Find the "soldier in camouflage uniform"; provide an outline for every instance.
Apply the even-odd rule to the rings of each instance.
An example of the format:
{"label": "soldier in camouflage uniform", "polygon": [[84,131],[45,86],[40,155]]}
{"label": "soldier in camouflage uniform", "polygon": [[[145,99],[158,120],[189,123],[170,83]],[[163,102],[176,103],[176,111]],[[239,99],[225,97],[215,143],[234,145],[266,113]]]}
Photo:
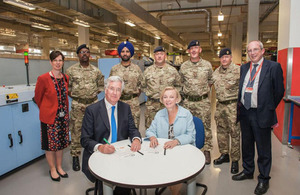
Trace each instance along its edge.
{"label": "soldier in camouflage uniform", "polygon": [[164,105],[160,101],[160,94],[163,89],[168,86],[172,86],[177,88],[180,92],[181,87],[180,77],[176,69],[170,65],[166,64],[165,61],[166,55],[165,50],[162,46],[158,46],[154,51],[155,63],[144,71],[144,79],[142,84],[143,90],[148,98],[146,103],[145,122],[146,129],[150,127],[151,123],[154,118],[155,114],[160,110],[164,108]]}
{"label": "soldier in camouflage uniform", "polygon": [[200,42],[196,40],[190,42],[188,46],[188,51],[190,55],[190,59],[182,64],[179,73],[180,73],[183,85],[183,90],[182,92],[184,97],[183,106],[184,107],[190,110],[191,113],[202,120],[204,124],[205,134],[205,142],[203,147],[204,153],[206,159],[205,163],[209,165],[211,161],[210,152],[212,149],[212,142],[211,119],[211,107],[210,100],[208,97],[212,83],[212,75],[213,71],[212,68],[211,63],[201,58],[200,55],[202,49],[200,46]]}
{"label": "soldier in camouflage uniform", "polygon": [[[217,126],[217,137],[219,149],[221,156],[213,161],[216,166],[225,162],[229,162],[229,151],[232,160],[231,173],[236,174],[239,170],[238,162],[240,158],[240,126],[236,123],[237,109],[237,100],[239,87],[240,71],[240,67],[232,62],[231,50],[227,48],[221,50],[219,55],[221,64],[221,66],[217,68],[213,74],[213,80],[216,92],[216,97],[217,101],[215,117],[216,122]],[[231,148],[230,145],[230,140],[231,142]]]}
{"label": "soldier in camouflage uniform", "polygon": [[139,128],[140,116],[140,107],[139,96],[141,92],[141,84],[143,77],[142,71],[138,65],[134,64],[130,61],[130,59],[134,54],[134,49],[133,45],[129,42],[127,41],[123,41],[118,47],[118,53],[122,60],[120,64],[113,66],[110,72],[110,76],[118,76],[122,78],[125,84],[125,87],[122,93],[120,100],[130,105],[130,106],[135,123],[136,127]]}
{"label": "soldier in camouflage uniform", "polygon": [[78,56],[80,62],[73,65],[66,70],[66,74],[70,76],[69,83],[69,95],[72,99],[70,115],[71,144],[70,151],[71,155],[73,158],[73,171],[79,171],[80,169],[79,156],[81,152],[81,146],[80,142],[82,121],[84,116],[85,108],[89,105],[94,103],[98,101],[97,95],[103,90],[104,86],[104,77],[99,69],[89,63],[90,52],[88,46],[85,44],[78,46],[77,52]]}

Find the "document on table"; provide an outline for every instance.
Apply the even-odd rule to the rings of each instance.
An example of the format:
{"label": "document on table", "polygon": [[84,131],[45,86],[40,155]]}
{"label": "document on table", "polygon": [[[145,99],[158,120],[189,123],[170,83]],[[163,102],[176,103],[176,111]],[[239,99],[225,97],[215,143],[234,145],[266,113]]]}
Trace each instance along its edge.
{"label": "document on table", "polygon": [[130,147],[126,146],[122,146],[118,147],[115,147],[116,150],[114,154],[120,157],[132,157],[136,155],[134,151],[133,153],[130,149]]}

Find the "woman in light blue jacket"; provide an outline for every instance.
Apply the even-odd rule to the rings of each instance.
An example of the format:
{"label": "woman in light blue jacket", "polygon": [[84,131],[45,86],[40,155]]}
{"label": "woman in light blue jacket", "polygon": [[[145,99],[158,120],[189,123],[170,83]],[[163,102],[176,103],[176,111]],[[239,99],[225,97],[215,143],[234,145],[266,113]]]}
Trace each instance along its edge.
{"label": "woman in light blue jacket", "polygon": [[[161,93],[160,98],[160,102],[164,104],[165,108],[157,112],[154,119],[149,127],[146,132],[146,137],[149,137],[150,141],[150,147],[155,147],[159,144],[157,138],[166,138],[171,140],[164,143],[164,149],[171,149],[178,145],[190,144],[195,145],[195,128],[192,115],[190,111],[178,105],[182,98],[176,88],[172,87],[166,87]],[[169,187],[172,195],[178,195],[180,191],[182,184],[177,184]]]}
{"label": "woman in light blue jacket", "polygon": [[192,115],[190,111],[178,105],[181,100],[181,97],[179,93],[176,88],[172,87],[167,87],[161,92],[160,99],[161,103],[165,104],[165,108],[157,112],[154,119],[151,124],[151,126],[147,129],[146,133],[146,137],[149,137],[150,141],[150,147],[155,147],[159,144],[156,138],[166,138],[172,140],[165,143],[164,148],[170,149],[178,145],[190,144],[195,145],[195,128]]}

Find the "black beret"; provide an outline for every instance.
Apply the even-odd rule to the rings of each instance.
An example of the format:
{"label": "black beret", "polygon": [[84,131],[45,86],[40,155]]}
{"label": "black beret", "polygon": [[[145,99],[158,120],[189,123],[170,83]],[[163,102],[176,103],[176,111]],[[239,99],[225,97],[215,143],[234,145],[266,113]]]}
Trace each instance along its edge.
{"label": "black beret", "polygon": [[232,53],[230,49],[229,48],[225,48],[221,50],[219,54],[219,58],[220,58],[224,55],[231,55]]}
{"label": "black beret", "polygon": [[188,49],[190,49],[190,47],[195,46],[200,46],[200,42],[198,40],[194,40],[190,42],[188,46]]}
{"label": "black beret", "polygon": [[159,46],[154,49],[154,53],[161,51],[165,52],[165,48],[161,46]]}
{"label": "black beret", "polygon": [[79,54],[80,50],[84,48],[88,49],[89,51],[89,48],[87,44],[83,44],[81,45],[77,48],[76,53]]}

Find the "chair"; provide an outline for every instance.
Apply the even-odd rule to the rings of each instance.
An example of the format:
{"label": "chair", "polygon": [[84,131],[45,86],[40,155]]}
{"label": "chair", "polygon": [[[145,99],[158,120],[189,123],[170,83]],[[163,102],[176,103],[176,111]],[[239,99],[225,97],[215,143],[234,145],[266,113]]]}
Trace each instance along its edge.
{"label": "chair", "polygon": [[[195,143],[197,148],[200,149],[204,146],[205,138],[204,126],[202,120],[197,117],[193,116],[193,120],[195,125],[196,133],[196,138]],[[196,182],[196,186],[199,187],[203,187],[204,189],[202,193],[202,195],[205,195],[207,191],[207,186],[205,184],[197,183]],[[164,191],[167,188],[166,187],[159,189],[160,188],[156,188],[155,193],[155,195],[161,195]]]}
{"label": "chair", "polygon": [[[195,125],[196,133],[196,146],[199,150],[200,149],[204,146],[205,138],[204,126],[202,120],[197,117],[194,116],[193,119]],[[196,186],[198,187],[202,187],[204,188],[204,192],[203,190],[202,195],[205,195],[207,191],[207,186],[205,184],[197,183],[196,182]]]}

